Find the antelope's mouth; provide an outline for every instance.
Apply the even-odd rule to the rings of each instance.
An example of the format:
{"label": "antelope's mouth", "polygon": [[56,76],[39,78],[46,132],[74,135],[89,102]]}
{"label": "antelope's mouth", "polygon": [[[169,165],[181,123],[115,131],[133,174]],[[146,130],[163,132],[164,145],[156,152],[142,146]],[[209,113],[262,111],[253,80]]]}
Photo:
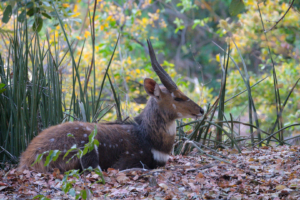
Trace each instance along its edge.
{"label": "antelope's mouth", "polygon": [[203,116],[203,114],[192,114],[192,115],[196,120]]}

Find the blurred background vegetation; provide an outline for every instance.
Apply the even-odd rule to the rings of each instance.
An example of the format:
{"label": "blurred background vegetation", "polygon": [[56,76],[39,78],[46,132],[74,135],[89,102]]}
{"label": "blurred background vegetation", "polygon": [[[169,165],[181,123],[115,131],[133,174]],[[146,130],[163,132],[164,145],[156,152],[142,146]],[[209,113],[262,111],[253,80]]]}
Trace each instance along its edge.
{"label": "blurred background vegetation", "polygon": [[[148,97],[143,88],[143,78],[150,77],[159,81],[151,67],[145,39],[150,38],[158,56],[158,60],[178,85],[182,91],[206,109],[216,101],[221,89],[222,67],[227,59],[226,50],[230,47],[231,60],[227,64],[223,106],[223,116],[218,120],[234,120],[252,124],[249,118],[249,96],[246,92],[225,103],[230,98],[248,89],[238,69],[249,75],[250,87],[261,80],[251,91],[260,128],[270,134],[283,128],[300,122],[300,88],[295,83],[300,77],[300,16],[299,12],[300,5],[299,1],[275,0],[258,1],[216,0],[117,0],[113,1],[71,0],[61,1],[39,0],[29,1],[7,0],[0,3],[1,16],[0,27],[1,45],[0,110],[0,151],[2,160],[17,160],[17,156],[25,149],[31,139],[46,127],[70,120],[96,121],[100,119],[108,121],[136,116],[144,107]],[[243,136],[256,135],[248,126],[237,124],[231,129],[229,125],[226,129]],[[292,126],[284,130],[280,139],[297,136],[300,131],[299,126]],[[190,134],[195,126],[182,128],[186,135]],[[274,83],[274,68],[276,73],[276,83]],[[115,57],[109,65],[113,52]],[[206,132],[212,133],[209,125]],[[284,109],[280,110],[287,98]],[[280,122],[275,123],[280,114]],[[229,138],[224,136],[222,142]]]}

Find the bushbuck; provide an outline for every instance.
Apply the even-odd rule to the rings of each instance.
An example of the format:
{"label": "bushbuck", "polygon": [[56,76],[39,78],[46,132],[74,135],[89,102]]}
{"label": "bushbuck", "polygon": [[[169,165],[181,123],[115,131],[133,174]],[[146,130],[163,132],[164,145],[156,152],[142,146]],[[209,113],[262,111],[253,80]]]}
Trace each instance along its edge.
{"label": "bushbuck", "polygon": [[[56,168],[63,172],[73,169],[78,169],[82,170],[89,167],[105,169],[110,168],[120,169],[120,170],[137,167],[144,167],[150,169],[163,166],[166,164],[173,145],[176,133],[176,119],[185,118],[196,118],[201,117],[204,113],[203,109],[179,90],[177,86],[166,72],[160,65],[157,60],[152,46],[150,40],[147,40],[152,67],[164,86],[161,86],[151,78],[144,78],[144,86],[145,90],[150,97],[144,110],[130,122],[124,123],[101,123],[97,124],[82,122],[69,122],[47,128],[32,140],[25,152],[22,153],[19,165],[19,170],[29,169],[39,154],[50,150],[59,150],[64,153],[75,144],[79,147],[83,148],[88,141],[89,134],[94,130],[94,126],[97,125],[97,134],[95,137],[99,142],[99,146],[95,146],[95,148],[80,159],[75,156],[69,163],[65,162],[72,156],[72,152],[64,160],[62,153],[55,162],[50,162],[49,166],[44,166],[45,158],[32,166],[33,169],[40,172],[49,172]],[[70,132],[75,137],[67,137]]]}

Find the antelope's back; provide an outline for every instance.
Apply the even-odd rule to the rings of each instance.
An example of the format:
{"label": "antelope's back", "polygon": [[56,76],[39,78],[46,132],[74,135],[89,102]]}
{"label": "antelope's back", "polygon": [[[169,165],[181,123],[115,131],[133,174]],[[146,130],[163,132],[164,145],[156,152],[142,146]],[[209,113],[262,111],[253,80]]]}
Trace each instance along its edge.
{"label": "antelope's back", "polygon": [[[58,168],[62,172],[72,169],[82,169],[79,159],[75,156],[69,163],[65,163],[77,152],[71,152],[64,160],[63,158],[64,154],[75,144],[79,148],[83,149],[85,144],[89,141],[88,137],[93,130],[96,124],[79,122],[69,122],[60,125],[49,127],[51,128],[46,129],[33,139],[27,148],[25,152],[22,153],[19,165],[19,170],[29,169],[36,159],[38,155],[50,150],[60,150],[61,154],[55,162],[51,162],[48,166],[44,166],[46,154],[41,161],[32,166],[35,171],[46,172],[50,171],[54,168]],[[133,141],[131,134],[134,128],[134,126],[130,124],[126,124],[122,125],[118,124],[97,124],[97,133],[96,138],[99,142],[99,146],[97,150],[97,153],[100,159],[93,158],[95,154],[91,154],[88,159],[97,161],[100,166],[105,169],[113,165],[119,158],[121,154],[127,151]],[[71,133],[74,137],[67,136]]]}

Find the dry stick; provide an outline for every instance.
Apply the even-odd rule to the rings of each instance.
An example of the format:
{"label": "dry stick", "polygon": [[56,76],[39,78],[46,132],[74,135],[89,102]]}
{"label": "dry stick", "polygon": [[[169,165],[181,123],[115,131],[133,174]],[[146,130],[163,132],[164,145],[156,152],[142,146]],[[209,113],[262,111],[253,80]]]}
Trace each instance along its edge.
{"label": "dry stick", "polygon": [[18,159],[4,148],[1,146],[0,147],[2,150],[3,151],[9,155],[14,161],[18,161]]}
{"label": "dry stick", "polygon": [[284,14],[280,19],[276,21],[274,25],[268,30],[266,31],[267,30],[263,31],[266,33],[274,29],[280,21],[284,20],[283,19],[289,11],[291,7],[292,7],[295,0],[293,0],[290,5],[286,12]]}
{"label": "dry stick", "polygon": [[142,168],[129,168],[131,169],[127,169],[119,171],[119,172],[123,173],[124,172],[137,171],[150,171],[148,169]]}
{"label": "dry stick", "polygon": [[211,155],[208,154],[204,151],[193,141],[189,140],[186,138],[187,139],[184,144],[184,145],[188,143],[189,144],[191,144],[196,148],[202,153],[209,157],[214,158],[212,159],[218,160],[222,162],[225,162],[229,164],[233,164],[232,163],[228,161],[215,156]]}
{"label": "dry stick", "polygon": [[[209,150],[219,155],[228,159],[230,159],[230,158],[220,153],[219,153],[213,149],[211,148],[201,144],[202,143],[196,142],[194,140],[194,143]],[[186,139],[188,138],[183,138]]]}

